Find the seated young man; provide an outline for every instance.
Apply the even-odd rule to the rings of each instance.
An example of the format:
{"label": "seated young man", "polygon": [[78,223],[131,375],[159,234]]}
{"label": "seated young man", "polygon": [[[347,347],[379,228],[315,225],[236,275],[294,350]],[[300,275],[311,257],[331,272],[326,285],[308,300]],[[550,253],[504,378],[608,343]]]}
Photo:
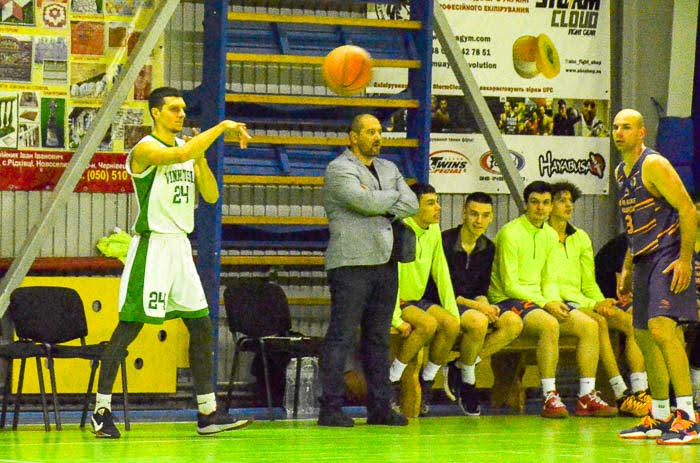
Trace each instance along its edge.
{"label": "seated young man", "polygon": [[546,222],[552,208],[551,184],[541,181],[534,181],[523,190],[527,212],[502,227],[495,239],[496,250],[488,295],[489,300],[499,306],[501,314],[511,310],[523,318],[523,335],[537,338],[537,362],[540,372],[544,397],[542,416],[548,418],[563,418],[569,415],[555,387],[555,377],[559,351],[559,334],[574,335],[578,340],[576,357],[580,375],[579,396],[574,414],[580,416],[611,416],[617,414],[617,409],[610,406],[601,399],[595,389],[595,381],[598,358],[598,328],[595,322],[581,311],[572,309],[561,301],[555,272],[566,271],[557,267],[556,248],[558,244],[557,234]]}
{"label": "seated young man", "polygon": [[[429,359],[420,376],[420,381],[422,394],[421,415],[427,414],[435,375],[447,359],[459,331],[459,316],[448,268],[442,246],[441,234],[439,229],[440,207],[435,189],[429,184],[417,183],[411,186],[419,201],[419,209],[416,215],[403,221],[416,232],[416,259],[412,263],[399,263],[399,294],[392,324],[400,333],[404,340],[390,369],[390,380],[396,395],[394,402],[398,403],[399,381],[407,365],[425,344],[430,343]],[[428,281],[431,277],[436,285],[441,305],[426,299],[425,294]]]}
{"label": "seated young man", "polygon": [[[651,397],[647,392],[646,376],[643,356],[634,338],[631,313],[627,311],[629,305],[621,304],[613,298],[605,298],[596,282],[592,243],[586,232],[573,226],[570,222],[576,201],[581,195],[581,191],[574,185],[568,182],[560,182],[552,184],[553,206],[548,223],[557,233],[559,240],[559,256],[563,261],[562,271],[557,273],[560,295],[570,306],[575,306],[598,323],[600,359],[608,377],[621,413],[640,417],[648,414],[651,406]],[[625,353],[631,373],[632,393],[629,392],[626,384],[620,373],[609,336],[609,328],[622,332],[626,336]]]}
{"label": "seated young man", "polygon": [[515,339],[521,333],[523,324],[521,319],[516,313],[509,311],[501,315],[498,306],[490,304],[486,296],[488,290],[495,249],[493,242],[484,235],[493,220],[493,199],[483,192],[476,192],[467,196],[463,210],[463,223],[458,227],[444,231],[442,235],[443,248],[446,256],[460,314],[461,336],[459,347],[460,355],[458,361],[451,363],[445,383],[465,414],[475,416],[480,414],[478,397],[475,387],[475,367],[477,362],[497,352]]}

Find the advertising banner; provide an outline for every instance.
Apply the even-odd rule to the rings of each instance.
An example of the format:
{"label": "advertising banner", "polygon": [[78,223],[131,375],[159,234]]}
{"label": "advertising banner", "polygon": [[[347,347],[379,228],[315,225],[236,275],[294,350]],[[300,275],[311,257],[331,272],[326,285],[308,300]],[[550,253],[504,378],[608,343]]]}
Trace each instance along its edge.
{"label": "advertising banner", "polygon": [[[157,0],[3,0],[0,26],[0,190],[50,190],[54,187],[112,86],[123,69],[141,33],[157,6]],[[126,152],[145,134],[150,132],[147,110],[147,97],[151,89],[163,84],[163,64],[162,47],[156,47],[140,72],[132,91],[116,116],[76,190],[82,192],[129,192],[133,189],[123,166]],[[118,172],[117,163],[121,163],[122,172]]]}
{"label": "advertising banner", "polygon": [[[441,0],[441,4],[462,51],[525,183],[540,179],[555,181],[565,179],[575,183],[585,194],[607,194],[610,165],[610,29],[609,2],[605,0]],[[430,181],[441,192],[466,193],[479,190],[491,193],[508,192],[473,116],[438,40],[433,38]],[[406,87],[407,73],[393,69],[375,69],[370,91],[374,93],[398,92]],[[408,10],[391,6],[376,8],[368,14],[374,17],[408,17]],[[388,132],[405,132],[405,114],[398,110],[384,129]]]}

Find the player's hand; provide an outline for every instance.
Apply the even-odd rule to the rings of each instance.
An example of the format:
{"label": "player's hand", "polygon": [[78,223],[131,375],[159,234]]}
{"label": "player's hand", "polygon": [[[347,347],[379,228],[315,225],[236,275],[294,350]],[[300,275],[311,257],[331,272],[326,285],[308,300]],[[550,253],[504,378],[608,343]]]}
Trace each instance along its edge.
{"label": "player's hand", "polygon": [[402,338],[407,338],[410,334],[412,330],[412,326],[408,323],[406,322],[402,322],[402,324],[396,329],[400,332],[399,333]]}
{"label": "player's hand", "polygon": [[224,129],[232,134],[235,140],[239,142],[239,145],[241,149],[247,148],[248,141],[253,138],[248,134],[246,124],[233,121],[229,120],[222,121]]}
{"label": "player's hand", "polygon": [[611,298],[607,298],[603,300],[596,303],[593,309],[593,311],[602,315],[606,317],[612,314],[616,304],[616,300]]}
{"label": "player's hand", "polygon": [[684,262],[680,259],[676,259],[667,267],[663,270],[662,274],[668,274],[669,272],[673,272],[672,282],[671,283],[670,288],[673,293],[679,293],[687,289],[690,283],[690,277],[692,273],[692,266],[688,263]]}
{"label": "player's hand", "polygon": [[549,301],[544,305],[543,309],[549,313],[553,316],[559,321],[563,321],[568,319],[570,310],[567,305],[560,301]]}
{"label": "player's hand", "polygon": [[489,323],[493,323],[498,319],[500,314],[500,310],[498,306],[497,306],[482,302],[478,302],[477,305],[477,310],[481,312],[488,317]]}

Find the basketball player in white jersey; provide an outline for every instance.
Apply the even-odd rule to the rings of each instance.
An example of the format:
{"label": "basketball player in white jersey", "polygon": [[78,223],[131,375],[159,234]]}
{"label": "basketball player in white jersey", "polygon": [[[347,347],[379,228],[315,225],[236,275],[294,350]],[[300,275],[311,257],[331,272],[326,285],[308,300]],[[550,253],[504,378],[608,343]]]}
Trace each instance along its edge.
{"label": "basketball player in white jersey", "polygon": [[119,322],[102,357],[95,408],[91,421],[92,430],[97,437],[112,438],[121,437],[111,412],[111,391],[119,364],[127,354],[127,347],[136,337],[144,323],[161,324],[167,319],[182,318],[190,334],[189,357],[198,403],[198,433],[204,435],[245,427],[251,421],[232,417],[224,410],[217,410],[213,383],[212,329],[207,301],[193,259],[188,234],[193,231],[195,198],[197,191],[207,203],[215,203],[219,197],[217,181],[207,163],[204,152],[224,132],[234,134],[243,149],[250,138],[244,125],[227,119],[187,141],[176,137],[183,127],[186,103],[177,89],[163,87],[153,90],[149,98],[149,111],[155,124],[152,133],[140,140],[127,156],[126,169],[131,176],[138,201],[138,216],[134,226],[135,235],[129,249],[119,292]]}

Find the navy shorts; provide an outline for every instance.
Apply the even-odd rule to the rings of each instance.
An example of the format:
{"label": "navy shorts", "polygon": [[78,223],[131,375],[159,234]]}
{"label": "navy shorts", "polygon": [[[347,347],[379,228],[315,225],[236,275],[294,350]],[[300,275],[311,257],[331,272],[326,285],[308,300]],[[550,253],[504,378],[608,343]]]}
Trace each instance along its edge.
{"label": "navy shorts", "polygon": [[566,304],[570,311],[578,309],[581,306],[578,303],[570,301],[565,301],[564,300],[565,306]]}
{"label": "navy shorts", "polygon": [[516,299],[506,299],[494,305],[499,307],[501,316],[506,312],[510,311],[514,312],[524,319],[525,316],[532,311],[541,307],[532,302]]}
{"label": "navy shorts", "polygon": [[666,247],[650,254],[638,257],[634,259],[633,290],[633,327],[640,329],[648,329],[648,319],[660,316],[664,316],[682,322],[697,321],[697,306],[695,289],[692,284],[683,292],[676,294],[671,291],[670,287],[673,276],[672,272],[665,274],[661,272],[679,257],[679,251],[678,247]]}
{"label": "navy shorts", "polygon": [[400,300],[399,304],[401,311],[408,306],[415,306],[425,311],[427,311],[431,306],[436,305],[440,305],[426,299],[422,299],[417,301],[408,301]]}

